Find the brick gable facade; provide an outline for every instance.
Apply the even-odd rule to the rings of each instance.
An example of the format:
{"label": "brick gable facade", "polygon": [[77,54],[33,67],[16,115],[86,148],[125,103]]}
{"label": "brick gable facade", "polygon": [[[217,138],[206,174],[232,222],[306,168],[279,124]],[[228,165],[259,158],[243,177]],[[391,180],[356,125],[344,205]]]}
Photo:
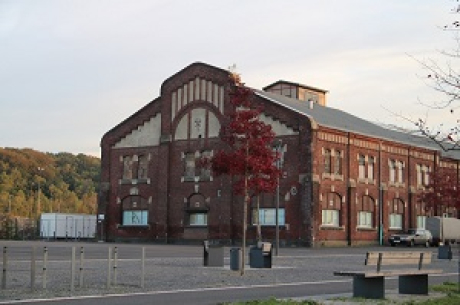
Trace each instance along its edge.
{"label": "brick gable facade", "polygon": [[[230,84],[228,71],[200,63],[194,63],[164,81],[160,96],[105,134],[101,141],[102,159],[101,190],[98,207],[99,214],[104,214],[103,233],[107,240],[141,240],[174,243],[198,242],[205,239],[217,240],[225,244],[240,243],[242,234],[242,198],[232,194],[232,177],[215,177],[200,166],[199,158],[211,155],[224,146],[218,137],[218,130],[232,110],[227,92]],[[263,107],[263,120],[271,125],[282,142],[283,160],[283,174],[280,180],[280,207],[284,212],[284,220],[280,230],[281,245],[314,246],[318,245],[375,244],[385,240],[393,232],[417,226],[418,217],[435,212],[425,210],[417,201],[416,195],[424,186],[418,185],[416,169],[435,169],[442,161],[458,172],[458,158],[444,159],[439,151],[328,126],[310,114],[295,109],[276,96],[257,92],[254,96],[254,105]],[[269,213],[275,206],[276,196],[267,194],[259,198],[259,205]],[[261,227],[263,240],[275,240],[275,225],[266,225]],[[314,109],[318,107],[327,114],[327,107],[307,101],[297,101]],[[255,239],[256,226],[248,225],[248,239]],[[325,90],[320,90],[318,100],[325,101]],[[248,224],[253,224],[253,213],[248,214]],[[256,207],[257,198],[253,198],[251,209]],[[395,171],[389,172],[393,163]]]}

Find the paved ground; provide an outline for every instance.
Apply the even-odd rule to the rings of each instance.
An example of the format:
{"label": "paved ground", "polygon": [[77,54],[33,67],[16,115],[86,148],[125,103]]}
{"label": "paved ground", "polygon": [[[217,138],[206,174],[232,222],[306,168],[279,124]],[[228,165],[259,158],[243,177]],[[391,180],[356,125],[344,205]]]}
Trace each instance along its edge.
{"label": "paved ground", "polygon": [[[328,283],[333,286],[334,281],[344,283],[350,279],[334,277],[333,270],[354,270],[363,268],[364,256],[368,250],[382,250],[382,247],[366,248],[321,248],[317,249],[299,248],[281,248],[279,257],[273,257],[273,269],[248,269],[243,277],[239,273],[229,269],[229,258],[230,248],[225,248],[225,267],[203,267],[203,250],[201,246],[144,245],[126,244],[59,242],[22,242],[0,241],[0,247],[7,246],[7,258],[6,288],[0,295],[0,301],[29,298],[47,298],[55,296],[84,295],[98,295],[110,293],[118,294],[186,290],[213,289],[239,287],[267,287],[283,285],[296,285],[300,283]],[[436,260],[436,249],[430,248],[435,253],[432,269],[443,269],[450,280],[456,280],[458,276],[458,260]],[[31,260],[33,247],[35,248],[36,266],[35,290],[31,292]],[[76,257],[74,280],[75,289],[71,293],[71,261],[72,247],[75,247]],[[145,287],[141,288],[141,247],[145,247]],[[46,289],[43,289],[44,277],[43,269],[44,265],[43,256],[45,246],[48,252],[48,262],[46,268]],[[107,289],[107,280],[109,273],[108,248],[112,248],[112,256],[110,272],[111,287]],[[114,247],[117,247],[117,268],[114,270]],[[84,251],[84,259],[80,262],[80,252],[82,246]],[[342,285],[341,293],[352,290]],[[407,250],[407,248],[388,248],[384,250]],[[79,282],[82,277],[84,284],[80,287]],[[3,265],[3,254],[0,255],[0,261]],[[326,290],[322,291],[317,294],[324,294]],[[83,273],[78,272],[82,267]]]}

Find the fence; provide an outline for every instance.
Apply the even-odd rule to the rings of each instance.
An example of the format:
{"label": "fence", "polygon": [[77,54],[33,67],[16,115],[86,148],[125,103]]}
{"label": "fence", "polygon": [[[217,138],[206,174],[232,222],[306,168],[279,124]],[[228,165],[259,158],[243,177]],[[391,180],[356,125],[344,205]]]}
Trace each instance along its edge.
{"label": "fence", "polygon": [[[137,257],[120,261],[119,257],[121,253],[119,247],[108,247],[105,256],[100,250],[89,247],[41,247],[19,248],[4,246],[2,250],[2,266],[1,289],[29,289],[33,291],[40,289],[69,290],[72,294],[77,286],[81,288],[88,287],[109,288],[113,286],[121,285],[144,288],[145,284],[145,247],[136,248]],[[120,282],[119,271],[121,267],[123,271],[123,277]],[[132,257],[132,253],[128,256]]]}
{"label": "fence", "polygon": [[38,229],[39,228],[38,221],[33,219],[21,217],[8,217],[4,215],[0,215],[0,239],[4,239],[27,240],[34,239],[38,238],[39,234]]}

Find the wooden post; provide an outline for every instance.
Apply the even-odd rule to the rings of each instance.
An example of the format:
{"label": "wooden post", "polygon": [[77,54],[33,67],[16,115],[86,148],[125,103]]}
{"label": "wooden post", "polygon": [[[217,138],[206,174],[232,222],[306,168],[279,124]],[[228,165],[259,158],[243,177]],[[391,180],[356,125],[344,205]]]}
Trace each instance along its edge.
{"label": "wooden post", "polygon": [[83,283],[84,277],[83,278],[84,268],[84,247],[81,247],[80,250],[80,260],[79,277],[79,287],[83,287]]}
{"label": "wooden post", "polygon": [[107,288],[110,288],[111,280],[111,271],[112,267],[111,263],[112,263],[111,259],[112,253],[112,248],[110,247],[108,247],[108,263],[107,280]]}
{"label": "wooden post", "polygon": [[71,294],[73,294],[75,286],[75,247],[72,247],[71,268],[71,284],[70,288]]}
{"label": "wooden post", "polygon": [[2,277],[2,289],[6,289],[7,274],[7,261],[8,263],[7,254],[7,248],[5,245],[3,248],[3,260]]}
{"label": "wooden post", "polygon": [[145,286],[145,247],[142,247],[141,260],[141,288],[144,288]]}
{"label": "wooden post", "polygon": [[422,252],[421,251],[419,260],[418,269],[421,270],[422,268],[423,261],[424,255],[424,253]]}
{"label": "wooden post", "polygon": [[382,260],[383,253],[379,253],[377,267],[377,272],[380,272],[381,268]]}
{"label": "wooden post", "polygon": [[47,247],[44,247],[43,254],[43,265],[42,274],[43,280],[42,285],[43,289],[46,289],[47,287],[47,267],[48,255],[48,251]]}

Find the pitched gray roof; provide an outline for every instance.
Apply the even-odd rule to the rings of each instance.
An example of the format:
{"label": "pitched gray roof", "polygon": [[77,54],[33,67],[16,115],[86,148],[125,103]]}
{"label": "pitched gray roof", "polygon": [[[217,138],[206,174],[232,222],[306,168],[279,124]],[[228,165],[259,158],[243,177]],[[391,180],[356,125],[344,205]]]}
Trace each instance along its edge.
{"label": "pitched gray roof", "polygon": [[273,93],[258,90],[254,90],[257,95],[272,102],[276,103],[308,117],[313,118],[318,125],[332,128],[347,132],[352,132],[358,134],[379,138],[417,147],[440,151],[442,156],[456,159],[460,159],[460,151],[450,151],[446,152],[441,150],[439,146],[431,140],[425,137],[397,131],[389,129],[363,119],[340,110],[329,107],[322,106],[315,103],[311,109],[308,102],[302,101]]}

